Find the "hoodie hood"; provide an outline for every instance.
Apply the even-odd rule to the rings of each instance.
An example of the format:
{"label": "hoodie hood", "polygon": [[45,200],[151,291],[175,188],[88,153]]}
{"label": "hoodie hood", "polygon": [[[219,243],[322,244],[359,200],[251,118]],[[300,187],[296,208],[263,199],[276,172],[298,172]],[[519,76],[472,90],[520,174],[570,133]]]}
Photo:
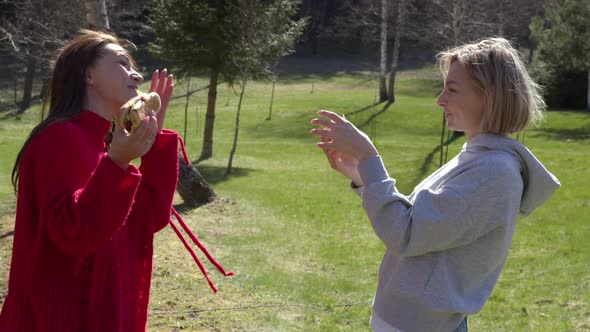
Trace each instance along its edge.
{"label": "hoodie hood", "polygon": [[467,149],[472,151],[499,150],[506,152],[516,157],[520,162],[523,181],[523,191],[520,208],[520,214],[526,216],[530,215],[537,207],[545,203],[560,186],[560,183],[556,176],[547,170],[537,158],[533,155],[531,151],[519,142],[515,140],[502,136],[490,134],[481,134],[469,140],[462,149]]}

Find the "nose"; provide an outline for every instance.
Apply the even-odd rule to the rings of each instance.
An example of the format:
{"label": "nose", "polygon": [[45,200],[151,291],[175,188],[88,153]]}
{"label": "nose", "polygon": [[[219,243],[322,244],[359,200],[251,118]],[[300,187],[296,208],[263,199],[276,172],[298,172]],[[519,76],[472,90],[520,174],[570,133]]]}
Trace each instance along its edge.
{"label": "nose", "polygon": [[439,95],[436,101],[437,104],[442,107],[446,106],[447,103],[445,91],[444,89]]}
{"label": "nose", "polygon": [[138,84],[141,84],[144,80],[143,76],[136,71],[134,69],[131,75],[132,80]]}

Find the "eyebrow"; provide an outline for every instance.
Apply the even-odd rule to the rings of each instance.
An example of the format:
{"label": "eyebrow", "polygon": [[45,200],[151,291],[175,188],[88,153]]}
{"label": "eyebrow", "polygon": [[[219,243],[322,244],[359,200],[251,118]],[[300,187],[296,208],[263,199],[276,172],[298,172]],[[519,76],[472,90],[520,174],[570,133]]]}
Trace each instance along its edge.
{"label": "eyebrow", "polygon": [[133,67],[131,68],[137,69],[137,65],[135,61],[130,55],[129,53],[124,51],[120,51],[115,55],[119,58],[123,58]]}
{"label": "eyebrow", "polygon": [[449,80],[444,83],[447,85],[453,84],[457,85],[460,85],[457,81],[451,80]]}

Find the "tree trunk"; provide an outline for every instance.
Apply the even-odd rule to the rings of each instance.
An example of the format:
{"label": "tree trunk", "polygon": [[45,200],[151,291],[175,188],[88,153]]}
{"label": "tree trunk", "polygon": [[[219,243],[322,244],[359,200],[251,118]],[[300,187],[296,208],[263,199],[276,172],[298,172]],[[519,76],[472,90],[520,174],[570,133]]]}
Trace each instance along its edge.
{"label": "tree trunk", "polygon": [[208,95],[208,100],[205,123],[203,142],[202,151],[200,156],[199,161],[207,159],[213,156],[213,133],[215,117],[215,111],[217,92],[217,86],[218,74],[219,74],[217,70],[212,70],[210,76],[210,81]]}
{"label": "tree trunk", "polygon": [[504,9],[504,2],[505,1],[501,0],[497,3],[498,9],[498,36],[503,37],[504,35],[504,27],[505,23],[504,16],[505,16]]}
{"label": "tree trunk", "polygon": [[312,51],[312,55],[316,56],[318,54],[319,42],[319,28],[314,24],[313,24],[311,29],[310,30],[310,36]]}
{"label": "tree trunk", "polygon": [[269,109],[269,114],[266,120],[271,120],[272,115],[272,111],[274,99],[275,90],[276,80],[273,80],[273,84],[272,88],[271,99]]}
{"label": "tree trunk", "polygon": [[110,29],[108,16],[106,8],[106,0],[85,0],[86,16],[88,25],[92,28],[95,28],[101,30],[106,30]]}
{"label": "tree trunk", "polygon": [[380,49],[380,63],[379,98],[380,103],[387,100],[386,69],[387,71],[387,48],[388,10],[388,6],[389,0],[381,0],[381,26]]}
{"label": "tree trunk", "polygon": [[314,56],[318,54],[319,46],[319,38],[323,28],[325,27],[326,20],[328,15],[328,1],[324,0],[311,0],[311,23],[310,30],[309,34],[312,48],[312,53]]}
{"label": "tree trunk", "polygon": [[198,171],[193,165],[187,165],[181,155],[179,158],[179,175],[177,187],[177,191],[182,198],[186,207],[194,207],[208,203],[215,199],[216,195],[212,188],[208,184]]}
{"label": "tree trunk", "polygon": [[188,110],[190,99],[190,84],[191,80],[190,73],[187,79],[186,96],[185,106],[184,119],[184,128],[183,139],[186,143],[187,126],[188,120]]}
{"label": "tree trunk", "polygon": [[85,6],[87,25],[91,28],[98,28],[99,24],[99,19],[98,18],[99,14],[99,10],[98,8],[99,4],[98,0],[85,0]]}
{"label": "tree trunk", "polygon": [[463,36],[462,26],[466,11],[465,4],[465,0],[454,0],[453,5],[452,25],[453,33],[453,47],[458,46]]}
{"label": "tree trunk", "polygon": [[14,78],[14,104],[17,104],[18,102],[17,98],[18,84],[18,73]]}
{"label": "tree trunk", "polygon": [[242,80],[242,83],[240,95],[237,109],[234,134],[234,139],[228,162],[228,163],[225,175],[231,174],[232,168],[233,159],[237,146],[238,137],[239,129],[239,124],[241,108],[242,103],[246,85],[247,81],[247,77]]}
{"label": "tree trunk", "polygon": [[388,99],[390,103],[395,102],[395,92],[394,94],[395,79],[398,67],[401,38],[403,31],[404,20],[405,14],[405,0],[400,0],[398,7],[398,13],[396,23],[395,37],[393,53],[392,64],[389,80],[389,84]]}
{"label": "tree trunk", "polygon": [[32,98],[32,91],[37,61],[33,55],[29,54],[27,57],[27,61],[23,92],[23,97],[19,109],[17,113],[22,114],[30,107]]}

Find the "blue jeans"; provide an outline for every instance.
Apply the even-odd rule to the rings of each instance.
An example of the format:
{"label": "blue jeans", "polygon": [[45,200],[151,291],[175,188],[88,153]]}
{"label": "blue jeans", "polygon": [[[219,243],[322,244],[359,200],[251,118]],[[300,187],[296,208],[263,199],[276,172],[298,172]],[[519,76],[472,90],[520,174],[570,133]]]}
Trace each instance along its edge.
{"label": "blue jeans", "polygon": [[468,332],[467,317],[461,322],[461,324],[452,332]]}

